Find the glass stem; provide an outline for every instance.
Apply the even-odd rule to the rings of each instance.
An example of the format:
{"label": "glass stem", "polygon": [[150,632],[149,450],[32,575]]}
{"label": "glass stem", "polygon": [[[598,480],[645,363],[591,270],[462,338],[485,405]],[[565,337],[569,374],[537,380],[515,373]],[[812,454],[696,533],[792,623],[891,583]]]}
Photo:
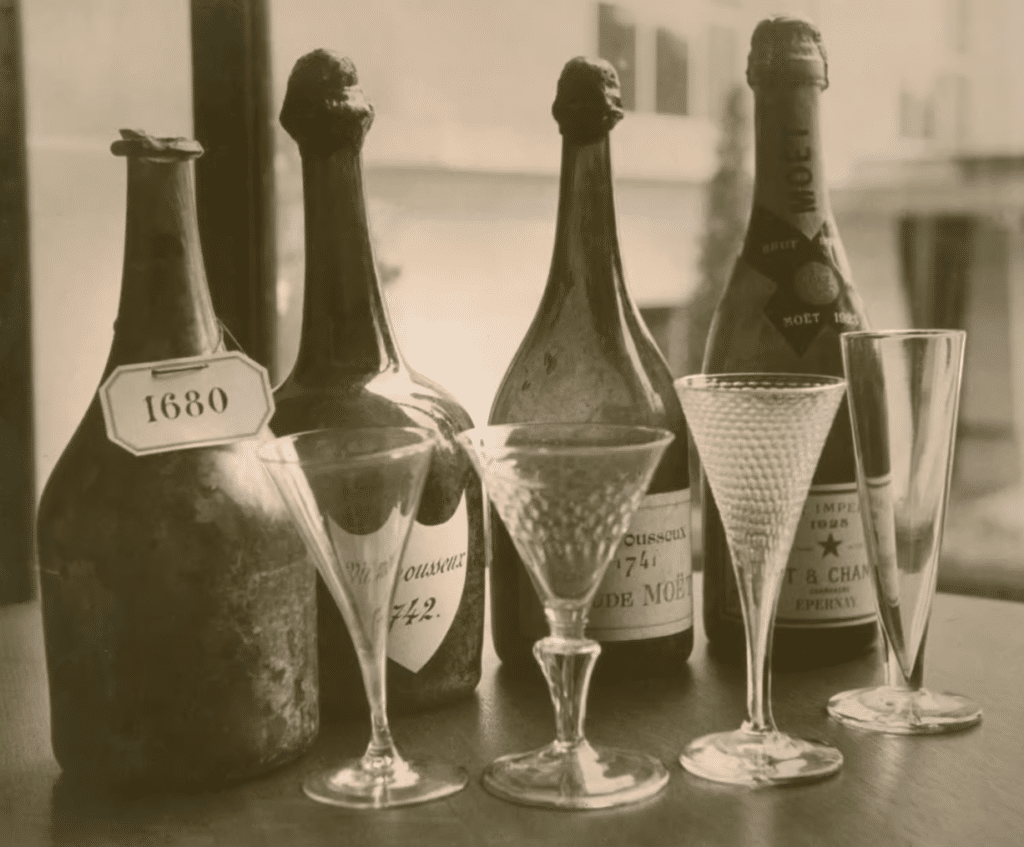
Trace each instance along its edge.
{"label": "glass stem", "polygon": [[[741,573],[737,573],[746,640],[747,674],[747,703],[748,719],[742,728],[750,732],[765,733],[777,731],[771,709],[771,657],[775,610],[781,585],[781,572],[778,578],[763,580],[757,585],[753,579],[744,579]],[[771,571],[767,565],[750,571]]]}
{"label": "glass stem", "polygon": [[556,746],[568,749],[584,742],[584,724],[588,689],[594,665],[601,650],[599,643],[583,636],[585,616],[573,615],[571,620],[557,618],[549,612],[548,616],[553,634],[535,643],[533,651],[548,683],[555,714],[556,726]]}
{"label": "glass stem", "polygon": [[357,650],[363,680],[370,712],[371,724],[371,738],[362,760],[363,769],[378,771],[382,773],[390,772],[395,762],[400,760],[391,735],[386,710],[387,695],[386,688],[386,629],[387,623],[385,619],[368,651]]}
{"label": "glass stem", "polygon": [[914,663],[909,676],[905,674],[900,662],[889,638],[885,633],[885,628],[881,626],[886,652],[886,683],[888,687],[902,691],[915,692],[921,689],[923,684],[923,660],[928,631],[926,622]]}

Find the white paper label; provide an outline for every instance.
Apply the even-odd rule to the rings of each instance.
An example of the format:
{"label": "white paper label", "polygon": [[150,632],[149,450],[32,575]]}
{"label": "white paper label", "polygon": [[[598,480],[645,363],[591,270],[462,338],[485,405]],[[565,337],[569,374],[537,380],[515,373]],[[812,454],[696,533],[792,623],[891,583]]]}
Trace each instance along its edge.
{"label": "white paper label", "polygon": [[776,618],[776,625],[793,627],[810,626],[844,626],[873,622],[876,617],[876,597],[865,544],[856,484],[815,486],[811,488],[799,523],[783,581]]}
{"label": "white paper label", "polygon": [[221,444],[256,436],[270,420],[275,409],[267,370],[238,351],[229,351],[221,354],[119,366],[100,387],[99,395],[109,439],[137,456]]}
{"label": "white paper label", "polygon": [[392,603],[387,654],[390,659],[414,673],[418,672],[435,653],[449,630],[461,602],[466,577],[468,550],[468,523],[466,497],[464,492],[459,505],[448,522],[434,526],[414,523],[399,569]]}
{"label": "white paper label", "polygon": [[646,495],[617,550],[597,592],[588,617],[587,636],[603,641],[624,641],[669,636],[691,627],[693,618],[690,534],[690,491],[685,490]]}

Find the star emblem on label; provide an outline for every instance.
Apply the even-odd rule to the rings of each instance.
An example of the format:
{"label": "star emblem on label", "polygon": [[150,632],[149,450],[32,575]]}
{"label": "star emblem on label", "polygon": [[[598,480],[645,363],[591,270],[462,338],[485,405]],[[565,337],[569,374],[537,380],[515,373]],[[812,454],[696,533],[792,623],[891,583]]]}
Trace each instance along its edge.
{"label": "star emblem on label", "polygon": [[824,558],[828,555],[833,555],[839,558],[839,547],[842,542],[842,539],[835,539],[833,534],[830,532],[827,539],[823,541],[817,541],[818,545],[822,547],[822,558]]}
{"label": "star emblem on label", "polygon": [[824,221],[814,238],[809,238],[797,228],[761,206],[754,206],[743,251],[745,262],[775,283],[777,289],[765,306],[765,314],[799,356],[803,355],[826,326],[837,326],[836,313],[841,310],[852,311],[845,293],[846,284],[835,254],[834,243],[829,221]]}

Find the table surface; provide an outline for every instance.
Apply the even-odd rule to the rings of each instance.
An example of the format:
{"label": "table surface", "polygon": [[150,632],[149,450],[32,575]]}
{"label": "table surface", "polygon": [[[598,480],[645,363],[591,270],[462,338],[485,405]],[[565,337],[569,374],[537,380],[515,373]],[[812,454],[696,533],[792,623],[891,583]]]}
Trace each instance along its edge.
{"label": "table surface", "polygon": [[[781,729],[830,741],[845,753],[845,767],[836,777],[811,785],[755,790],[719,785],[695,778],[678,767],[677,756],[684,743],[700,733],[737,727],[744,716],[744,671],[709,658],[699,619],[691,661],[674,679],[597,687],[591,693],[586,732],[592,741],[634,747],[658,756],[671,767],[667,790],[640,805],[611,810],[576,812],[524,808],[493,798],[480,787],[478,776],[487,762],[500,754],[539,747],[553,738],[552,714],[546,691],[537,680],[513,678],[486,646],[483,677],[476,696],[435,712],[392,719],[395,740],[406,755],[436,755],[464,764],[472,774],[468,789],[438,802],[382,812],[356,812],[312,803],[300,792],[299,781],[308,770],[363,751],[369,728],[363,720],[325,728],[313,749],[304,758],[263,778],[216,793],[132,799],[87,797],[63,782],[50,750],[45,666],[38,603],[0,608],[0,844],[22,847],[41,845],[187,845],[193,847],[236,845],[566,845],[904,845],[1024,845],[1024,604],[938,593],[934,602],[924,678],[933,689],[967,692],[984,706],[982,725],[955,735],[916,738],[876,735],[845,728],[827,717],[823,703],[836,691],[882,680],[879,656],[872,655],[822,671],[778,673],[774,681],[774,713]],[[700,609],[700,578],[694,592]]]}

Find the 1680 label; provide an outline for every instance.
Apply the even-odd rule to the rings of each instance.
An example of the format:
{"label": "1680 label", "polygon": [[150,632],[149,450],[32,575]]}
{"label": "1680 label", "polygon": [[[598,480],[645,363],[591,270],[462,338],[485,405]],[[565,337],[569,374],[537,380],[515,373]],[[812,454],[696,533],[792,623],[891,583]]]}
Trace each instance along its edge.
{"label": "1680 label", "polygon": [[219,354],[129,365],[116,368],[100,387],[99,394],[109,439],[135,455],[141,455],[220,444],[256,436],[270,420],[274,407],[269,378],[264,368],[238,351]]}

